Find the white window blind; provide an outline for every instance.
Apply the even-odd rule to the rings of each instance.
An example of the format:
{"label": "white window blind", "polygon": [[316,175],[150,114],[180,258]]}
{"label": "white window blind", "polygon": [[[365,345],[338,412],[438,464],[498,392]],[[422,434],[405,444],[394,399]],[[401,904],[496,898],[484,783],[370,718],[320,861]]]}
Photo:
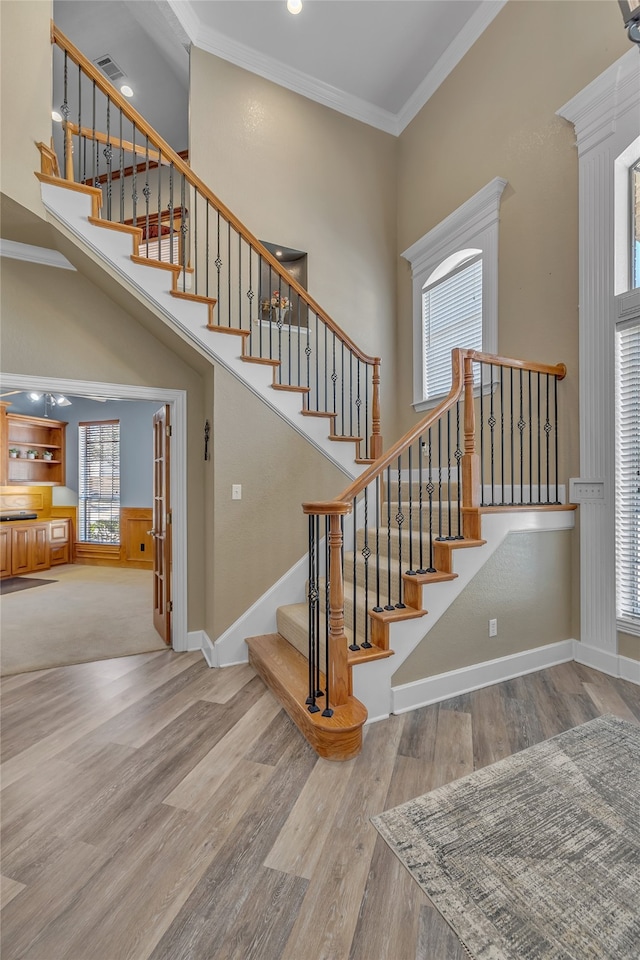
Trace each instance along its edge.
{"label": "white window blind", "polygon": [[423,289],[424,371],[424,398],[430,399],[446,395],[451,387],[451,352],[454,347],[482,350],[482,257],[471,262],[467,262],[441,280]]}
{"label": "white window blind", "polygon": [[617,345],[616,502],[616,552],[617,616],[619,620],[626,621],[640,630],[640,322],[617,332]]}
{"label": "white window blind", "polygon": [[79,502],[78,517],[79,537],[81,541],[97,543],[120,543],[119,517],[120,513],[120,421],[99,421],[79,423],[79,485],[78,490]]}

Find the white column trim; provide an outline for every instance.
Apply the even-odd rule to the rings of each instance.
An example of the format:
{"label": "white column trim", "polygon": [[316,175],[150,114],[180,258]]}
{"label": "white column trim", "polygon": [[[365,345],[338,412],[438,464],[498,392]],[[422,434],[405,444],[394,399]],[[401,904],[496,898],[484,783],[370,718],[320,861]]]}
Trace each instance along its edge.
{"label": "white column trim", "polygon": [[615,583],[615,327],[616,316],[614,259],[615,215],[615,160],[640,133],[640,56],[634,47],[556,112],[575,125],[579,163],[579,342],[580,468],[581,478],[599,478],[605,487],[602,499],[584,501],[580,508],[580,594],[581,640],[587,647],[611,655],[617,654]]}

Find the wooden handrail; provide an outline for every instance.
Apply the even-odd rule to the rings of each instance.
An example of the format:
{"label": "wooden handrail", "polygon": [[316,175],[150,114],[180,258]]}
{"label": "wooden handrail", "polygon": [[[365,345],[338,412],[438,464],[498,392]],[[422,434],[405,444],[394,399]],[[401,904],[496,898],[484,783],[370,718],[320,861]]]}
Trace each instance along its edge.
{"label": "wooden handrail", "polygon": [[[374,480],[457,402],[465,386],[465,365],[469,365],[473,362],[481,362],[555,376],[562,380],[566,375],[566,366],[562,363],[550,365],[502,357],[471,350],[457,348],[452,351],[452,387],[447,397],[372,464],[339,495],[333,501],[309,502],[302,504],[304,514],[329,515],[350,513],[354,498]],[[465,422],[465,446],[468,437],[474,435],[471,426],[467,421],[474,411],[472,403],[467,408]],[[472,450],[465,449],[465,455],[472,455]],[[472,394],[469,389],[466,396],[472,399]]]}
{"label": "wooden handrail", "polygon": [[105,134],[92,128],[85,127],[79,128],[78,125],[68,121],[63,123],[64,128],[70,130],[73,135],[79,135],[84,138],[96,141],[103,144],[112,146],[118,149],[124,149],[141,156],[148,156],[150,160],[156,164],[163,162],[169,166],[169,161],[163,158],[161,160],[161,154],[155,151],[149,151],[143,146]]}
{"label": "wooden handrail", "polygon": [[293,276],[287,273],[283,266],[225,205],[214,194],[179,155],[150,125],[135,109],[126,98],[118,92],[52,21],[51,26],[51,41],[61,47],[69,57],[149,140],[154,146],[185,178],[230,224],[260,255],[285,282],[353,354],[364,363],[375,366],[380,364],[380,358],[366,355],[308,293]]}

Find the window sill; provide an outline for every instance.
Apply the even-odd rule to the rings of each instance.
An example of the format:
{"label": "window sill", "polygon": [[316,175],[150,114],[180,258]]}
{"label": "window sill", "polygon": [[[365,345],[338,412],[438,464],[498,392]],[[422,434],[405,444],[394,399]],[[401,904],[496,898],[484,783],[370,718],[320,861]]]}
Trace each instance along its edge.
{"label": "window sill", "polygon": [[617,631],[635,636],[640,636],[640,619],[627,619],[617,618]]}

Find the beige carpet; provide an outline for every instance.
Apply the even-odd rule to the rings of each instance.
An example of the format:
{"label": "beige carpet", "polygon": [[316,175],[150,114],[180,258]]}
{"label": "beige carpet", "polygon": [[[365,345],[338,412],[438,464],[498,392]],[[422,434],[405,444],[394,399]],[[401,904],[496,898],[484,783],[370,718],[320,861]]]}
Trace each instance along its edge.
{"label": "beige carpet", "polygon": [[167,648],[152,624],[152,575],[150,571],[75,565],[59,565],[46,573],[58,582],[3,596],[0,600],[0,675],[7,675],[82,662],[136,654]]}

